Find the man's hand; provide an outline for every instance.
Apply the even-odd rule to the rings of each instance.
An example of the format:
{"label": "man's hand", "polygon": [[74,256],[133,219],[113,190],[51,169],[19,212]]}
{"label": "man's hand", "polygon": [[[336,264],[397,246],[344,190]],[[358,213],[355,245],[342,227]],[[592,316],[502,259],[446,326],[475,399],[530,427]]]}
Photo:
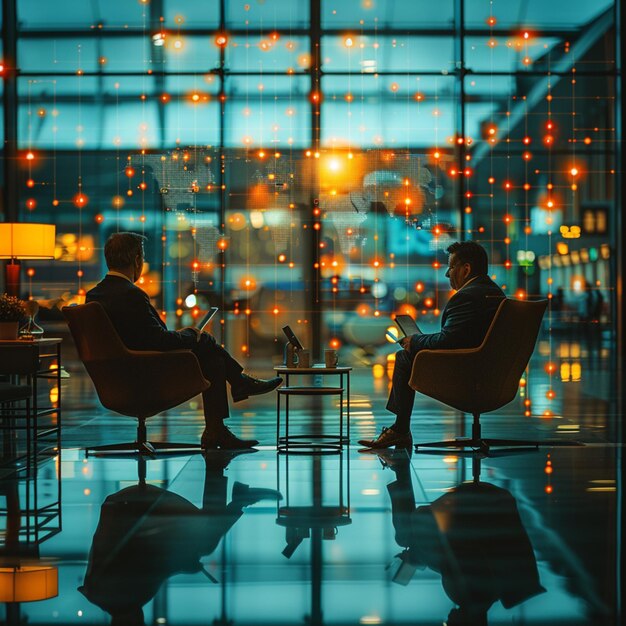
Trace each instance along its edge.
{"label": "man's hand", "polygon": [[402,347],[402,348],[408,352],[410,350],[411,340],[411,336],[407,336],[407,337],[402,338],[399,343]]}
{"label": "man's hand", "polygon": [[195,327],[186,327],[180,330],[191,330],[195,333],[196,337],[196,341],[198,344],[201,340],[202,335],[202,331],[199,328]]}

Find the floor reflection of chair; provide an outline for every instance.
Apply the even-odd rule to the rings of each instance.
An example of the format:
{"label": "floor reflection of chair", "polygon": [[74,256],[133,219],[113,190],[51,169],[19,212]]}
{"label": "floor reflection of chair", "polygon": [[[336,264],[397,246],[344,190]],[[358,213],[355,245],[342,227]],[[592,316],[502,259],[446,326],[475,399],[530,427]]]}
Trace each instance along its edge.
{"label": "floor reflection of chair", "polygon": [[491,606],[499,600],[506,609],[514,607],[546,590],[540,584],[535,555],[518,511],[516,501],[508,490],[480,480],[481,457],[477,453],[472,460],[473,481],[461,483],[430,504],[415,508],[410,462],[406,453],[386,452],[387,464],[396,472],[396,480],[388,486],[392,509],[392,516],[397,542],[405,550],[400,554],[392,575],[393,581],[405,585],[409,583],[416,569],[427,567],[441,574],[444,591],[455,604],[447,619],[448,624],[483,626],[487,624],[487,615]]}
{"label": "floor reflection of chair", "polygon": [[[339,527],[351,525],[350,511],[349,460],[346,452],[338,455],[328,456],[313,455],[306,457],[299,455],[290,459],[290,454],[278,455],[277,488],[285,494],[285,505],[278,507],[276,523],[285,528],[286,545],[281,554],[289,559],[305,539],[310,539],[311,549],[310,567],[311,585],[311,614],[304,619],[308,624],[319,625],[323,624],[322,597],[323,561],[323,541],[335,539]],[[293,476],[293,470],[290,476],[290,464],[300,469],[304,464],[311,464],[310,484],[307,480],[306,485],[289,483]],[[323,480],[323,468],[332,464],[338,464],[338,480],[332,484]],[[281,483],[280,463],[285,464],[284,477],[284,487]],[[302,497],[306,486],[310,486],[308,497]],[[335,492],[328,496],[324,492],[330,487]],[[294,491],[300,496],[295,503]]]}
{"label": "floor reflection of chair", "polygon": [[[264,499],[278,497],[273,490],[251,488],[240,483],[234,483],[230,503],[227,497],[227,479],[224,472],[234,455],[228,451],[214,450],[205,455],[205,478],[201,509],[172,491],[149,484],[146,479],[146,460],[138,456],[138,483],[108,496],[101,507],[99,523],[93,538],[84,584],[79,589],[89,601],[111,615],[113,624],[144,624],[143,606],[155,597],[168,578],[179,573],[203,573],[213,584],[218,582],[201,561],[202,557],[212,554],[222,539],[243,514],[243,508]],[[156,622],[169,621],[166,614],[155,615]],[[222,619],[227,622],[222,606]],[[163,603],[164,612],[168,603]]]}

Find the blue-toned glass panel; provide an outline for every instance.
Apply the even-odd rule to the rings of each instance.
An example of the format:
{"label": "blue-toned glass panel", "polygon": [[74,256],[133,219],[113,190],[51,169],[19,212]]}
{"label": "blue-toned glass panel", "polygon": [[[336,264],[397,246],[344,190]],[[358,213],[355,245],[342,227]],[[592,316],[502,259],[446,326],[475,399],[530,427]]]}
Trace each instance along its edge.
{"label": "blue-toned glass panel", "polygon": [[18,18],[22,28],[58,28],[89,27],[93,25],[102,24],[106,27],[140,27],[148,17],[150,9],[149,2],[144,2],[124,0],[99,0],[63,2],[50,2],[43,0],[17,0]]}
{"label": "blue-toned glass panel", "polygon": [[59,149],[98,148],[103,147],[102,127],[105,108],[100,105],[72,103],[58,103],[52,108],[47,110],[45,115],[38,114],[41,107],[34,109],[25,105],[20,105],[18,111],[18,144],[21,149],[47,149],[55,147]]}
{"label": "blue-toned glass panel", "polygon": [[400,35],[396,37],[364,35],[335,35],[322,37],[322,48],[323,70],[328,71],[338,71],[374,73],[380,71],[403,71],[412,72],[425,71],[446,72],[454,69],[454,47],[452,38],[445,36],[428,36],[420,37]]}
{"label": "blue-toned glass panel", "polygon": [[215,145],[219,143],[220,106],[218,102],[195,104],[185,100],[170,102],[165,108],[165,127],[164,132],[165,142],[167,146],[182,145],[195,145],[200,146]]}
{"label": "blue-toned glass panel", "polygon": [[228,77],[226,84],[226,92],[229,98],[240,98],[245,97],[248,103],[264,103],[264,106],[271,106],[271,98],[276,95],[296,98],[304,95],[308,95],[309,91],[310,79],[306,76],[299,75],[281,76],[266,76],[250,74],[251,75],[233,76]]}
{"label": "blue-toned glass panel", "polygon": [[81,70],[85,72],[93,72],[100,68],[97,41],[92,38],[80,38],[52,39],[18,39],[18,56],[21,72],[77,72]]}
{"label": "blue-toned glass panel", "polygon": [[446,143],[454,133],[453,98],[455,82],[452,77],[418,76],[367,76],[354,77],[350,80],[343,76],[326,76],[323,81],[322,141],[324,145],[347,146],[439,146]]}
{"label": "blue-toned glass panel", "polygon": [[166,71],[173,73],[182,72],[208,72],[219,65],[219,50],[210,36],[191,36],[171,34],[166,34],[166,44],[162,48],[165,52]]}
{"label": "blue-toned glass panel", "polygon": [[305,147],[310,145],[311,141],[310,118],[310,107],[308,100],[285,98],[280,98],[267,103],[247,102],[238,99],[230,102],[226,110],[225,125],[225,144],[229,147],[260,147],[285,150],[294,147]]}
{"label": "blue-toned glass panel", "polygon": [[271,36],[254,35],[249,37],[236,37],[231,40],[226,50],[226,64],[229,70],[236,71],[244,71],[254,73],[266,71],[302,71],[310,68],[309,45],[309,40],[303,37],[291,37],[287,35]]}
{"label": "blue-toned glass panel", "polygon": [[475,28],[485,27],[489,29],[488,18],[495,18],[495,28],[524,28],[535,29],[540,28],[579,29],[613,6],[613,0],[595,0],[591,3],[587,0],[554,0],[550,2],[543,0],[507,0],[495,2],[470,0],[465,0],[465,17],[466,27]]}
{"label": "blue-toned glass panel", "polygon": [[552,61],[556,61],[563,52],[557,47],[561,40],[555,37],[532,37],[525,41],[522,35],[506,37],[492,37],[486,34],[482,37],[468,37],[465,41],[465,55],[466,65],[470,70],[486,72],[515,72],[533,68],[535,64],[540,63],[547,67],[549,54]]}
{"label": "blue-toned glass panel", "polygon": [[103,54],[98,59],[98,63],[105,72],[145,72],[153,68],[151,64],[151,53],[149,41],[146,37],[137,36],[139,37],[109,38],[102,38],[102,50]]}
{"label": "blue-toned glass panel", "polygon": [[436,2],[428,0],[355,0],[322,0],[322,28],[376,28],[380,29],[389,28],[451,28],[453,24],[454,11],[453,0],[443,0]]}
{"label": "blue-toned glass panel", "polygon": [[228,0],[226,4],[226,23],[229,28],[246,28],[266,30],[280,28],[307,28],[309,23],[309,2],[294,0],[261,0],[247,2],[236,0]]}
{"label": "blue-toned glass panel", "polygon": [[105,107],[104,126],[102,137],[103,146],[112,148],[119,147],[130,149],[154,148],[159,147],[161,134],[157,111],[159,106],[155,103],[125,102],[115,108]]}
{"label": "blue-toned glass panel", "polygon": [[185,0],[182,2],[179,0],[164,0],[164,8],[163,10],[166,28],[217,28],[219,24],[219,1],[215,0]]}

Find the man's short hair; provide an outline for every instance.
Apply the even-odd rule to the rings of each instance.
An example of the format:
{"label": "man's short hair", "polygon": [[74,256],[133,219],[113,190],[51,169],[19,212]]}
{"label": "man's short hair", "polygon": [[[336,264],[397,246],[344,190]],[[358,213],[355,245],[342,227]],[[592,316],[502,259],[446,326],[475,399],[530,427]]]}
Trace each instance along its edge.
{"label": "man's short hair", "polygon": [[461,242],[456,242],[450,245],[447,249],[448,254],[456,254],[456,259],[462,263],[469,263],[472,271],[471,276],[480,275],[486,275],[488,272],[488,258],[486,250],[479,244],[474,241],[465,241]]}
{"label": "man's short hair", "polygon": [[135,260],[138,255],[143,258],[143,243],[147,237],[136,233],[128,232],[121,232],[110,235],[104,247],[104,251],[106,263],[109,270],[114,270],[125,269],[134,264]]}

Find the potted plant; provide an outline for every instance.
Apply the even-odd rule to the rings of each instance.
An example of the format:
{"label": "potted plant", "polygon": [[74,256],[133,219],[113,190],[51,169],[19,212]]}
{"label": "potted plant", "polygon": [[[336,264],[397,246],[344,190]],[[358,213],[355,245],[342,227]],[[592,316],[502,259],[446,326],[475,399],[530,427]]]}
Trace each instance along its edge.
{"label": "potted plant", "polygon": [[17,339],[18,333],[18,327],[20,319],[24,316],[25,312],[24,302],[14,296],[10,296],[5,293],[0,296],[0,340],[13,340]]}

